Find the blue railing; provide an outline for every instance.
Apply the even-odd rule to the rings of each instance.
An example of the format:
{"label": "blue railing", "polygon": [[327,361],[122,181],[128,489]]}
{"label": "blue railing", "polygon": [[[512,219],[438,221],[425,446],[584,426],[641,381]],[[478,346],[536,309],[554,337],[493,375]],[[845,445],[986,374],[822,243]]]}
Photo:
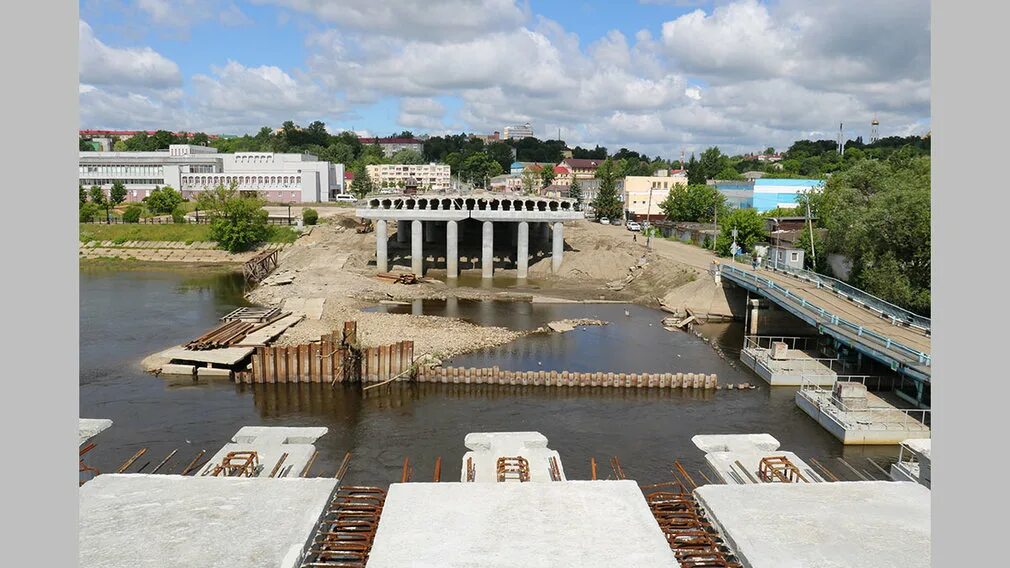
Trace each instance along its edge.
{"label": "blue railing", "polygon": [[768,278],[764,278],[752,272],[739,269],[731,264],[720,263],[720,269],[736,275],[743,280],[750,280],[770,290],[781,293],[789,300],[797,304],[803,309],[820,317],[821,323],[828,323],[853,332],[859,337],[871,340],[878,343],[886,349],[902,353],[917,360],[921,365],[930,366],[931,362],[930,355],[896,341],[857,324],[847,320],[818,306]]}
{"label": "blue railing", "polygon": [[931,331],[931,322],[930,318],[919,315],[881,299],[837,279],[814,272],[790,267],[776,260],[766,266],[770,269],[788,274],[815,284],[820,288],[827,288],[857,304],[876,312],[888,318],[895,324],[901,323],[925,331],[928,335]]}

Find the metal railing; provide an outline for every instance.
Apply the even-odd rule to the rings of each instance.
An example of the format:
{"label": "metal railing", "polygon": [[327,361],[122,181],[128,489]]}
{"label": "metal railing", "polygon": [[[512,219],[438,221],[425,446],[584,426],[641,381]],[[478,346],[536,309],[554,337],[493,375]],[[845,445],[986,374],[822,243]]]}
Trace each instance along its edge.
{"label": "metal railing", "polygon": [[796,374],[811,376],[837,376],[836,366],[841,368],[842,364],[839,359],[825,358],[779,359],[772,359],[769,354],[769,349],[745,345],[743,352],[752,356],[755,360],[755,364],[761,366],[771,374],[779,373]]}
{"label": "metal railing", "polygon": [[[822,387],[806,377],[801,377],[801,385],[796,394],[804,398],[834,422],[846,430],[911,430],[928,431],[931,420],[931,409],[900,409],[889,405],[883,406],[868,406],[864,408],[852,408],[833,397],[831,388]],[[857,382],[865,385],[869,379],[882,379],[881,377],[867,376],[844,376],[838,376],[836,382]]]}
{"label": "metal railing", "polygon": [[888,302],[840,280],[804,269],[793,268],[776,259],[765,266],[769,269],[787,274],[800,279],[816,284],[818,288],[827,288],[858,305],[873,311],[890,320],[894,325],[903,324],[923,331],[929,334],[931,330],[931,319],[917,314]]}
{"label": "metal railing", "polygon": [[820,322],[837,326],[842,329],[849,329],[859,337],[871,340],[890,350],[897,351],[915,359],[920,363],[928,367],[931,363],[931,356],[916,349],[903,344],[843,318],[824,309],[796,294],[789,289],[770,279],[762,277],[752,272],[741,269],[731,264],[720,263],[720,270],[724,270],[744,280],[749,280],[754,282],[756,286],[762,286],[772,291],[782,294],[789,300],[797,304],[803,309],[820,318]]}

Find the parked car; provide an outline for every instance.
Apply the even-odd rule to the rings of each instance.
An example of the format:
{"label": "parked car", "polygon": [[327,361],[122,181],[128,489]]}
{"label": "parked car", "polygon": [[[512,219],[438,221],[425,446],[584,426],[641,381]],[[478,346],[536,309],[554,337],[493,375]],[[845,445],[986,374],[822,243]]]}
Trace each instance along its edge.
{"label": "parked car", "polygon": [[601,217],[599,221],[600,223],[605,225],[609,225],[610,223],[609,219],[605,217]]}
{"label": "parked car", "polygon": [[333,201],[338,202],[355,202],[356,198],[350,194],[335,194]]}
{"label": "parked car", "polygon": [[635,221],[628,221],[626,225],[626,228],[630,231],[640,231],[642,227],[641,226],[640,224]]}

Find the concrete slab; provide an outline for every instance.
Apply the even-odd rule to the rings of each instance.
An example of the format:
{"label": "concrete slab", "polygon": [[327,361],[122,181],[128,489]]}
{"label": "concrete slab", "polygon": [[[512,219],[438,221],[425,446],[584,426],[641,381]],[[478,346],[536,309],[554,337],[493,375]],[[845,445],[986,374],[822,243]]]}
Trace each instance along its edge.
{"label": "concrete slab", "polygon": [[202,363],[233,366],[246,358],[256,350],[252,347],[231,347],[199,351],[186,349],[182,347],[172,347],[158,355],[169,358],[167,360],[183,363]]}
{"label": "concrete slab", "polygon": [[[497,483],[497,460],[502,457],[523,457],[529,462],[530,482],[552,482],[550,470],[550,457],[556,458],[562,481],[566,479],[559,453],[547,447],[548,439],[540,432],[503,432],[499,433],[468,433],[463,443],[470,451],[463,455],[460,481],[467,481],[467,461],[472,458],[475,471],[474,481],[480,483]],[[507,479],[506,482],[519,482],[514,479]]]}
{"label": "concrete slab", "polygon": [[872,481],[868,482],[839,482],[808,484],[706,485],[695,490],[695,495],[746,568],[911,568],[931,565],[930,491],[920,485],[906,482]]}
{"label": "concrete slab", "polygon": [[369,568],[441,567],[446,568],[578,567],[583,568],[624,566],[640,568],[677,567],[677,562],[635,481],[578,481],[543,483],[421,483],[393,484],[388,493],[368,564]]}
{"label": "concrete slab", "polygon": [[287,454],[277,474],[277,478],[290,477],[298,477],[315,453],[316,449],[313,443],[329,431],[324,427],[253,427],[247,426],[240,429],[232,438],[231,442],[223,446],[196,475],[201,476],[213,470],[230,452],[245,451],[254,451],[258,453],[259,467],[255,477],[268,477],[283,455]]}
{"label": "concrete slab", "polygon": [[773,451],[780,447],[780,442],[769,434],[764,433],[760,434],[724,435],[697,435],[692,438],[694,445],[706,453],[726,451],[756,450]]}
{"label": "concrete slab", "polygon": [[232,376],[232,371],[228,369],[224,369],[205,367],[200,367],[195,370],[198,378],[219,378],[230,379]]}
{"label": "concrete slab", "polygon": [[108,428],[112,426],[113,422],[108,419],[91,419],[79,418],[79,432],[80,446],[82,446],[89,440]]}
{"label": "concrete slab", "polygon": [[299,565],[304,549],[336,486],[336,480],[330,478],[292,479],[183,477],[178,475],[102,474],[80,488],[79,537],[79,565],[83,568],[219,568],[293,568]]}
{"label": "concrete slab", "polygon": [[725,435],[698,435],[692,438],[692,442],[706,453],[705,459],[725,484],[747,484],[766,483],[759,477],[759,472],[761,460],[768,457],[785,457],[798,468],[805,479],[812,483],[821,482],[825,480],[798,456],[792,452],[779,450],[780,442],[768,433],[759,434]]}

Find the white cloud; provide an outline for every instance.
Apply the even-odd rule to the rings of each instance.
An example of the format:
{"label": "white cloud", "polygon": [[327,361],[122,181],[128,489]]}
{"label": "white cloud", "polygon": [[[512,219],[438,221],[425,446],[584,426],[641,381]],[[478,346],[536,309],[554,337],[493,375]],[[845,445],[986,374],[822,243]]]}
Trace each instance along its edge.
{"label": "white cloud", "polygon": [[196,24],[216,21],[223,25],[247,25],[252,23],[252,19],[247,16],[232,0],[137,0],[136,5],[152,24],[172,28],[178,31],[188,32],[189,28]]}
{"label": "white cloud", "polygon": [[443,104],[433,98],[425,98],[403,97],[400,102],[400,111],[397,121],[402,127],[424,129],[428,131],[438,131],[446,129],[442,119],[445,114],[445,108]]}
{"label": "white cloud", "polygon": [[155,89],[179,86],[183,80],[177,64],[148,47],[140,48],[112,48],[96,38],[90,25],[81,19],[79,23],[79,72],[80,82],[92,85],[102,85],[140,87]]}

